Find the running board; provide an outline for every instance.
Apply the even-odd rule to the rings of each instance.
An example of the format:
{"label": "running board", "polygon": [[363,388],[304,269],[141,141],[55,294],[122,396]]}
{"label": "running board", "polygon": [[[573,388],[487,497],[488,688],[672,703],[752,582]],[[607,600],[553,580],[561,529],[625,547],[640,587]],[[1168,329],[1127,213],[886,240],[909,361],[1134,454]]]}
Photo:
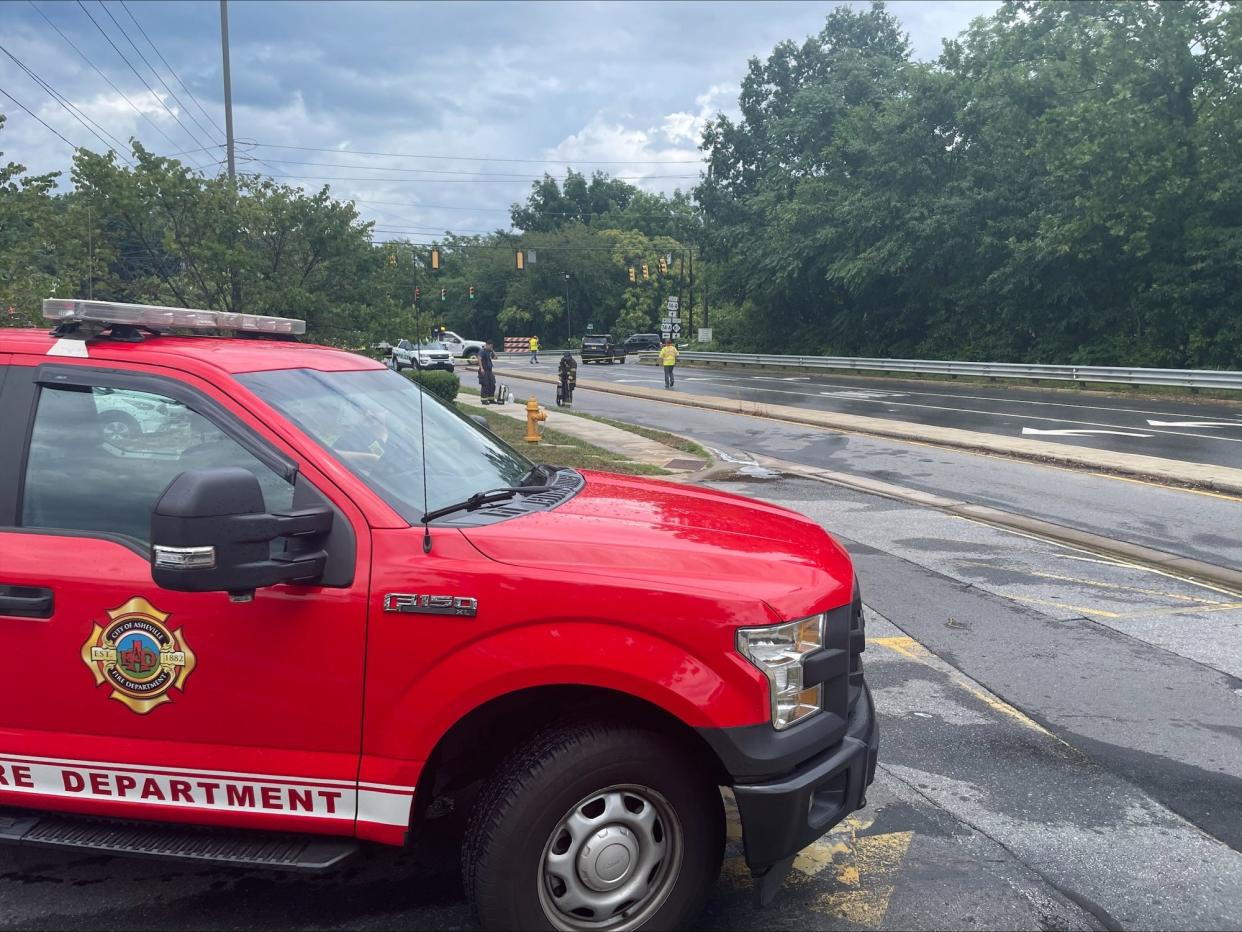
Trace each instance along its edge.
{"label": "running board", "polygon": [[67,815],[38,815],[10,811],[0,811],[0,844],[17,844],[89,851],[111,855],[170,859],[294,871],[322,871],[334,866],[358,850],[359,844],[356,840],[227,830],[213,828],[111,820]]}

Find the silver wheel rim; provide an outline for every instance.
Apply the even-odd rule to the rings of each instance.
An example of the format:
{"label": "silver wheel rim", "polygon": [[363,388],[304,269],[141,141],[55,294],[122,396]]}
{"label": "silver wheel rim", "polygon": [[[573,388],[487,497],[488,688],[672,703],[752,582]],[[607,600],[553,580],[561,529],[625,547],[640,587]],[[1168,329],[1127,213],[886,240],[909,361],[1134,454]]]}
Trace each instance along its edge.
{"label": "silver wheel rim", "polygon": [[584,797],[561,818],[545,844],[540,863],[538,882],[540,902],[546,917],[556,929],[573,931],[634,929],[642,925],[667,901],[680,871],[683,854],[682,830],[672,807],[662,795],[649,787],[617,784]]}
{"label": "silver wheel rim", "polygon": [[103,421],[102,430],[105,441],[115,443],[127,440],[132,436],[133,432],[130,424],[121,420],[114,419]]}

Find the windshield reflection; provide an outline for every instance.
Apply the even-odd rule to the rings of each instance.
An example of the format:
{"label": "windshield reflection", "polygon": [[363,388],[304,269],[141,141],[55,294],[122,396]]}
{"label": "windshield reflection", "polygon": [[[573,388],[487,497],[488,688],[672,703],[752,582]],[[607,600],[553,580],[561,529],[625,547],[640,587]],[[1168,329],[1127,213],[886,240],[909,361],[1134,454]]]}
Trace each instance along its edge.
{"label": "windshield reflection", "polygon": [[421,392],[425,422],[420,429],[420,388],[410,380],[388,369],[341,372],[294,369],[241,374],[239,380],[289,419],[361,479],[410,523],[416,523],[424,512],[423,467],[424,434],[426,439],[426,502],[428,511],[456,502],[482,490],[521,485],[533,464],[430,392]]}

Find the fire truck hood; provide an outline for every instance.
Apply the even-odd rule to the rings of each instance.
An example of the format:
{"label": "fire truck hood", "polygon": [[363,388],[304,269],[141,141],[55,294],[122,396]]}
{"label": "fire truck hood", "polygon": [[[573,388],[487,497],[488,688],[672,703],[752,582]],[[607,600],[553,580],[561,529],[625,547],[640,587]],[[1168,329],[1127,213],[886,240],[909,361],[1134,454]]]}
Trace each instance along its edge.
{"label": "fire truck hood", "polygon": [[547,512],[536,513],[488,527],[468,529],[465,536],[485,555],[500,562],[563,573],[572,572],[645,581],[655,592],[697,589],[764,601],[784,618],[794,619],[843,604],[852,597],[853,569],[846,552],[817,524],[790,510],[723,492],[647,479],[641,480],[585,471],[586,485],[573,499]]}

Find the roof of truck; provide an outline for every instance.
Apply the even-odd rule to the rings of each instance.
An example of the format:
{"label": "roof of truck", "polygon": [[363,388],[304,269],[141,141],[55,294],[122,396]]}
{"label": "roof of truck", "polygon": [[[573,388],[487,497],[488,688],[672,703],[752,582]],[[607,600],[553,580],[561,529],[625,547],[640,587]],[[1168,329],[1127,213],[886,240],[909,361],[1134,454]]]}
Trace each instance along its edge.
{"label": "roof of truck", "polygon": [[157,334],[144,335],[138,342],[126,342],[107,338],[87,340],[75,337],[55,337],[48,330],[0,328],[0,355],[8,353],[46,356],[53,360],[57,357],[80,358],[84,357],[112,361],[126,361],[175,366],[174,358],[189,358],[229,373],[298,368],[331,371],[385,368],[382,363],[364,356],[335,348],[291,341],[257,338],[228,338],[200,335],[188,336]]}

